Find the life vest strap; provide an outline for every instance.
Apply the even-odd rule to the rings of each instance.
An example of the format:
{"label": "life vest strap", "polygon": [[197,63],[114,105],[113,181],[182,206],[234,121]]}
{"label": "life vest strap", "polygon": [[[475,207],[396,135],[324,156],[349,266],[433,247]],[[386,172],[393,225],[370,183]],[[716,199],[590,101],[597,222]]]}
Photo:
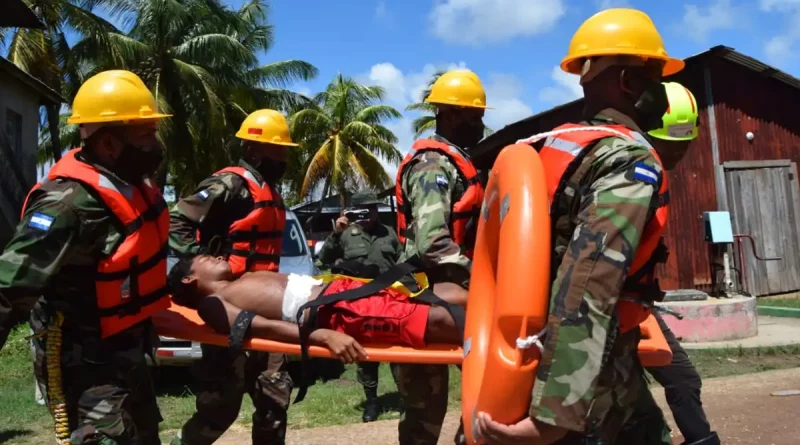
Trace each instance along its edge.
{"label": "life vest strap", "polygon": [[227,238],[232,242],[255,241],[265,239],[269,239],[282,238],[284,233],[283,231],[275,230],[266,231],[246,230],[239,230],[235,231],[231,231]]}
{"label": "life vest strap", "polygon": [[133,289],[134,280],[132,278],[131,282],[132,288],[130,301],[110,308],[98,308],[98,315],[101,317],[118,316],[122,317],[139,313],[143,307],[145,307],[156,302],[166,295],[168,295],[170,291],[168,286],[164,286],[152,292],[142,295],[134,294]]}
{"label": "life vest strap", "polygon": [[143,226],[145,222],[157,220],[163,211],[167,209],[167,203],[163,200],[158,200],[133,221],[125,225],[125,235],[130,235],[136,232]]}
{"label": "life vest strap", "polygon": [[472,208],[474,209],[464,211],[456,212],[452,212],[450,216],[451,220],[460,219],[466,219],[476,217],[480,215],[480,208],[478,207]]}
{"label": "life vest strap", "polygon": [[264,201],[258,201],[254,203],[254,209],[268,208],[268,207],[286,210],[285,204],[281,201],[275,200],[266,200]]}
{"label": "life vest strap", "polygon": [[168,245],[164,245],[159,251],[145,261],[140,263],[136,260],[132,260],[128,269],[114,272],[103,272],[95,271],[94,273],[96,281],[102,281],[102,282],[123,280],[130,277],[132,284],[136,275],[140,275],[158,265],[159,262],[167,258],[168,250]]}
{"label": "life vest strap", "polygon": [[279,254],[267,254],[236,249],[221,249],[232,256],[238,256],[247,258],[248,260],[259,261],[268,261],[277,262],[281,259]]}

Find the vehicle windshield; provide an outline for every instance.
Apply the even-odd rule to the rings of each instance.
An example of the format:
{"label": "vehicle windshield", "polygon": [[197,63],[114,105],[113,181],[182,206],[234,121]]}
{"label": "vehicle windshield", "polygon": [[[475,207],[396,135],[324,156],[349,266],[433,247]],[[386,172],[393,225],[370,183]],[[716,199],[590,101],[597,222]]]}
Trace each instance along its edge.
{"label": "vehicle windshield", "polygon": [[287,219],[282,242],[282,247],[281,256],[287,257],[302,256],[307,254],[306,247],[302,234],[300,226],[296,220],[292,219]]}

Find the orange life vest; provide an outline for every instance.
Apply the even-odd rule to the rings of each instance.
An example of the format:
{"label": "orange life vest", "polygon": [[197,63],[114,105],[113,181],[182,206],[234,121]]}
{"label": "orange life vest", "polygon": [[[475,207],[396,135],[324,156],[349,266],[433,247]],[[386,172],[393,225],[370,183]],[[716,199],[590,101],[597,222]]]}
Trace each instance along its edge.
{"label": "orange life vest", "polygon": [[[652,218],[646,225],[630,268],[628,277],[623,288],[623,295],[639,302],[622,299],[617,304],[621,332],[625,332],[645,321],[650,314],[650,309],[641,303],[649,303],[657,299],[651,294],[655,292],[660,293],[657,280],[653,277],[656,264],[666,260],[666,249],[662,241],[668,215],[668,187],[666,174],[662,168],[661,182],[658,186],[658,205]],[[557,134],[547,138],[539,153],[547,173],[548,194],[552,208],[551,215],[555,218],[557,204],[568,180],[579,183],[580,179],[570,178],[581,163],[590,146],[601,139],[613,136],[624,137],[633,140],[650,148],[652,153],[660,164],[660,158],[647,140],[640,134],[620,125],[587,126],[576,124],[565,124],[552,131]],[[654,182],[658,174],[644,166],[637,166],[634,175],[639,175],[644,179],[651,178]],[[579,131],[563,132],[564,129],[586,129]]]}
{"label": "orange life vest", "polygon": [[430,139],[421,139],[416,141],[398,168],[395,191],[395,195],[398,209],[397,214],[397,225],[398,237],[401,244],[405,243],[409,220],[412,218],[412,210],[408,204],[402,185],[402,178],[405,168],[412,159],[418,154],[425,151],[435,151],[447,157],[450,162],[455,166],[460,178],[464,183],[466,188],[461,196],[453,198],[449,226],[453,241],[464,249],[467,257],[472,258],[477,222],[484,195],[484,188],[477,171],[470,161],[458,150],[445,143]]}
{"label": "orange life vest", "polygon": [[23,206],[23,216],[31,194],[46,182],[61,178],[75,181],[92,190],[125,228],[124,239],[114,252],[98,262],[95,279],[95,289],[101,337],[106,338],[121,332],[147,319],[155,313],[168,308],[170,304],[166,279],[168,239],[170,221],[166,203],[159,188],[149,178],[137,185],[122,184],[106,176],[89,164],[75,158],[80,149],[73,149],[51,168],[45,179],[33,187]]}
{"label": "orange life vest", "polygon": [[248,271],[278,271],[286,216],[284,203],[279,194],[266,182],[261,183],[246,169],[242,167],[229,167],[219,171],[215,174],[231,173],[237,175],[245,180],[254,203],[253,210],[245,217],[236,221],[230,226],[228,235],[227,258],[234,274],[238,275]]}

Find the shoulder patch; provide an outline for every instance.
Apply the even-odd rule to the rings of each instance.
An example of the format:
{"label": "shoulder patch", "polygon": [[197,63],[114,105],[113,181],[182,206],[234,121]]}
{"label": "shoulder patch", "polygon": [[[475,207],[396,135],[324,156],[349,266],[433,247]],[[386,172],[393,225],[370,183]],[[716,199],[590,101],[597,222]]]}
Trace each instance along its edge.
{"label": "shoulder patch", "polygon": [[210,195],[207,189],[204,189],[197,194],[200,200],[205,201],[209,196]]}
{"label": "shoulder patch", "polygon": [[633,179],[638,181],[643,182],[650,184],[656,184],[659,179],[659,175],[657,171],[651,166],[643,162],[637,162],[634,166],[633,175]]}
{"label": "shoulder patch", "polygon": [[447,186],[448,182],[447,178],[445,176],[441,175],[436,175],[436,178],[435,178],[437,185],[442,186]]}
{"label": "shoulder patch", "polygon": [[55,218],[38,212],[35,212],[31,217],[27,225],[27,226],[36,230],[47,232],[50,228]]}

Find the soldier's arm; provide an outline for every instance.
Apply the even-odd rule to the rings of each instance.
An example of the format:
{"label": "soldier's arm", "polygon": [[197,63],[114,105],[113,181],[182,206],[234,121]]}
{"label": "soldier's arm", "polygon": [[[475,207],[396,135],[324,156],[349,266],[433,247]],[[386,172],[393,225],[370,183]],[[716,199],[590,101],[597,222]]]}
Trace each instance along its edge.
{"label": "soldier's arm", "polygon": [[467,281],[470,273],[471,261],[461,253],[461,247],[454,242],[448,224],[451,214],[451,198],[457,179],[457,174],[455,170],[444,165],[440,156],[426,153],[424,158],[418,163],[409,168],[406,181],[408,203],[411,209],[412,216],[409,227],[413,228],[413,241],[423,263],[428,267],[434,269],[438,267],[445,269],[449,275],[456,274],[458,281]]}
{"label": "soldier's arm", "polygon": [[80,219],[73,209],[52,192],[52,196],[44,192],[32,200],[21,220],[14,235],[0,257],[0,350],[5,343],[11,328],[17,323],[27,317],[29,312],[41,294],[68,259],[76,244],[79,236]]}
{"label": "soldier's arm", "polygon": [[[530,416],[540,422],[575,431],[583,431],[593,400],[607,342],[613,340],[609,335],[618,297],[648,218],[659,187],[662,173],[651,154],[642,146],[618,146],[594,162],[590,189],[580,204],[579,223],[558,269],[551,293],[551,302],[542,362],[535,381]],[[600,141],[611,145],[612,141]]]}
{"label": "soldier's arm", "polygon": [[233,181],[240,181],[235,175],[221,175],[207,178],[199,184],[193,193],[180,200],[170,211],[170,231],[169,240],[170,248],[181,256],[193,256],[199,253],[200,247],[197,237],[197,231],[203,228],[217,218],[223,216],[225,205],[233,199]]}
{"label": "soldier's arm", "polygon": [[344,253],[341,243],[341,239],[342,233],[333,232],[332,234],[327,237],[320,251],[319,260],[324,264],[329,265],[334,263],[338,259],[343,258]]}

